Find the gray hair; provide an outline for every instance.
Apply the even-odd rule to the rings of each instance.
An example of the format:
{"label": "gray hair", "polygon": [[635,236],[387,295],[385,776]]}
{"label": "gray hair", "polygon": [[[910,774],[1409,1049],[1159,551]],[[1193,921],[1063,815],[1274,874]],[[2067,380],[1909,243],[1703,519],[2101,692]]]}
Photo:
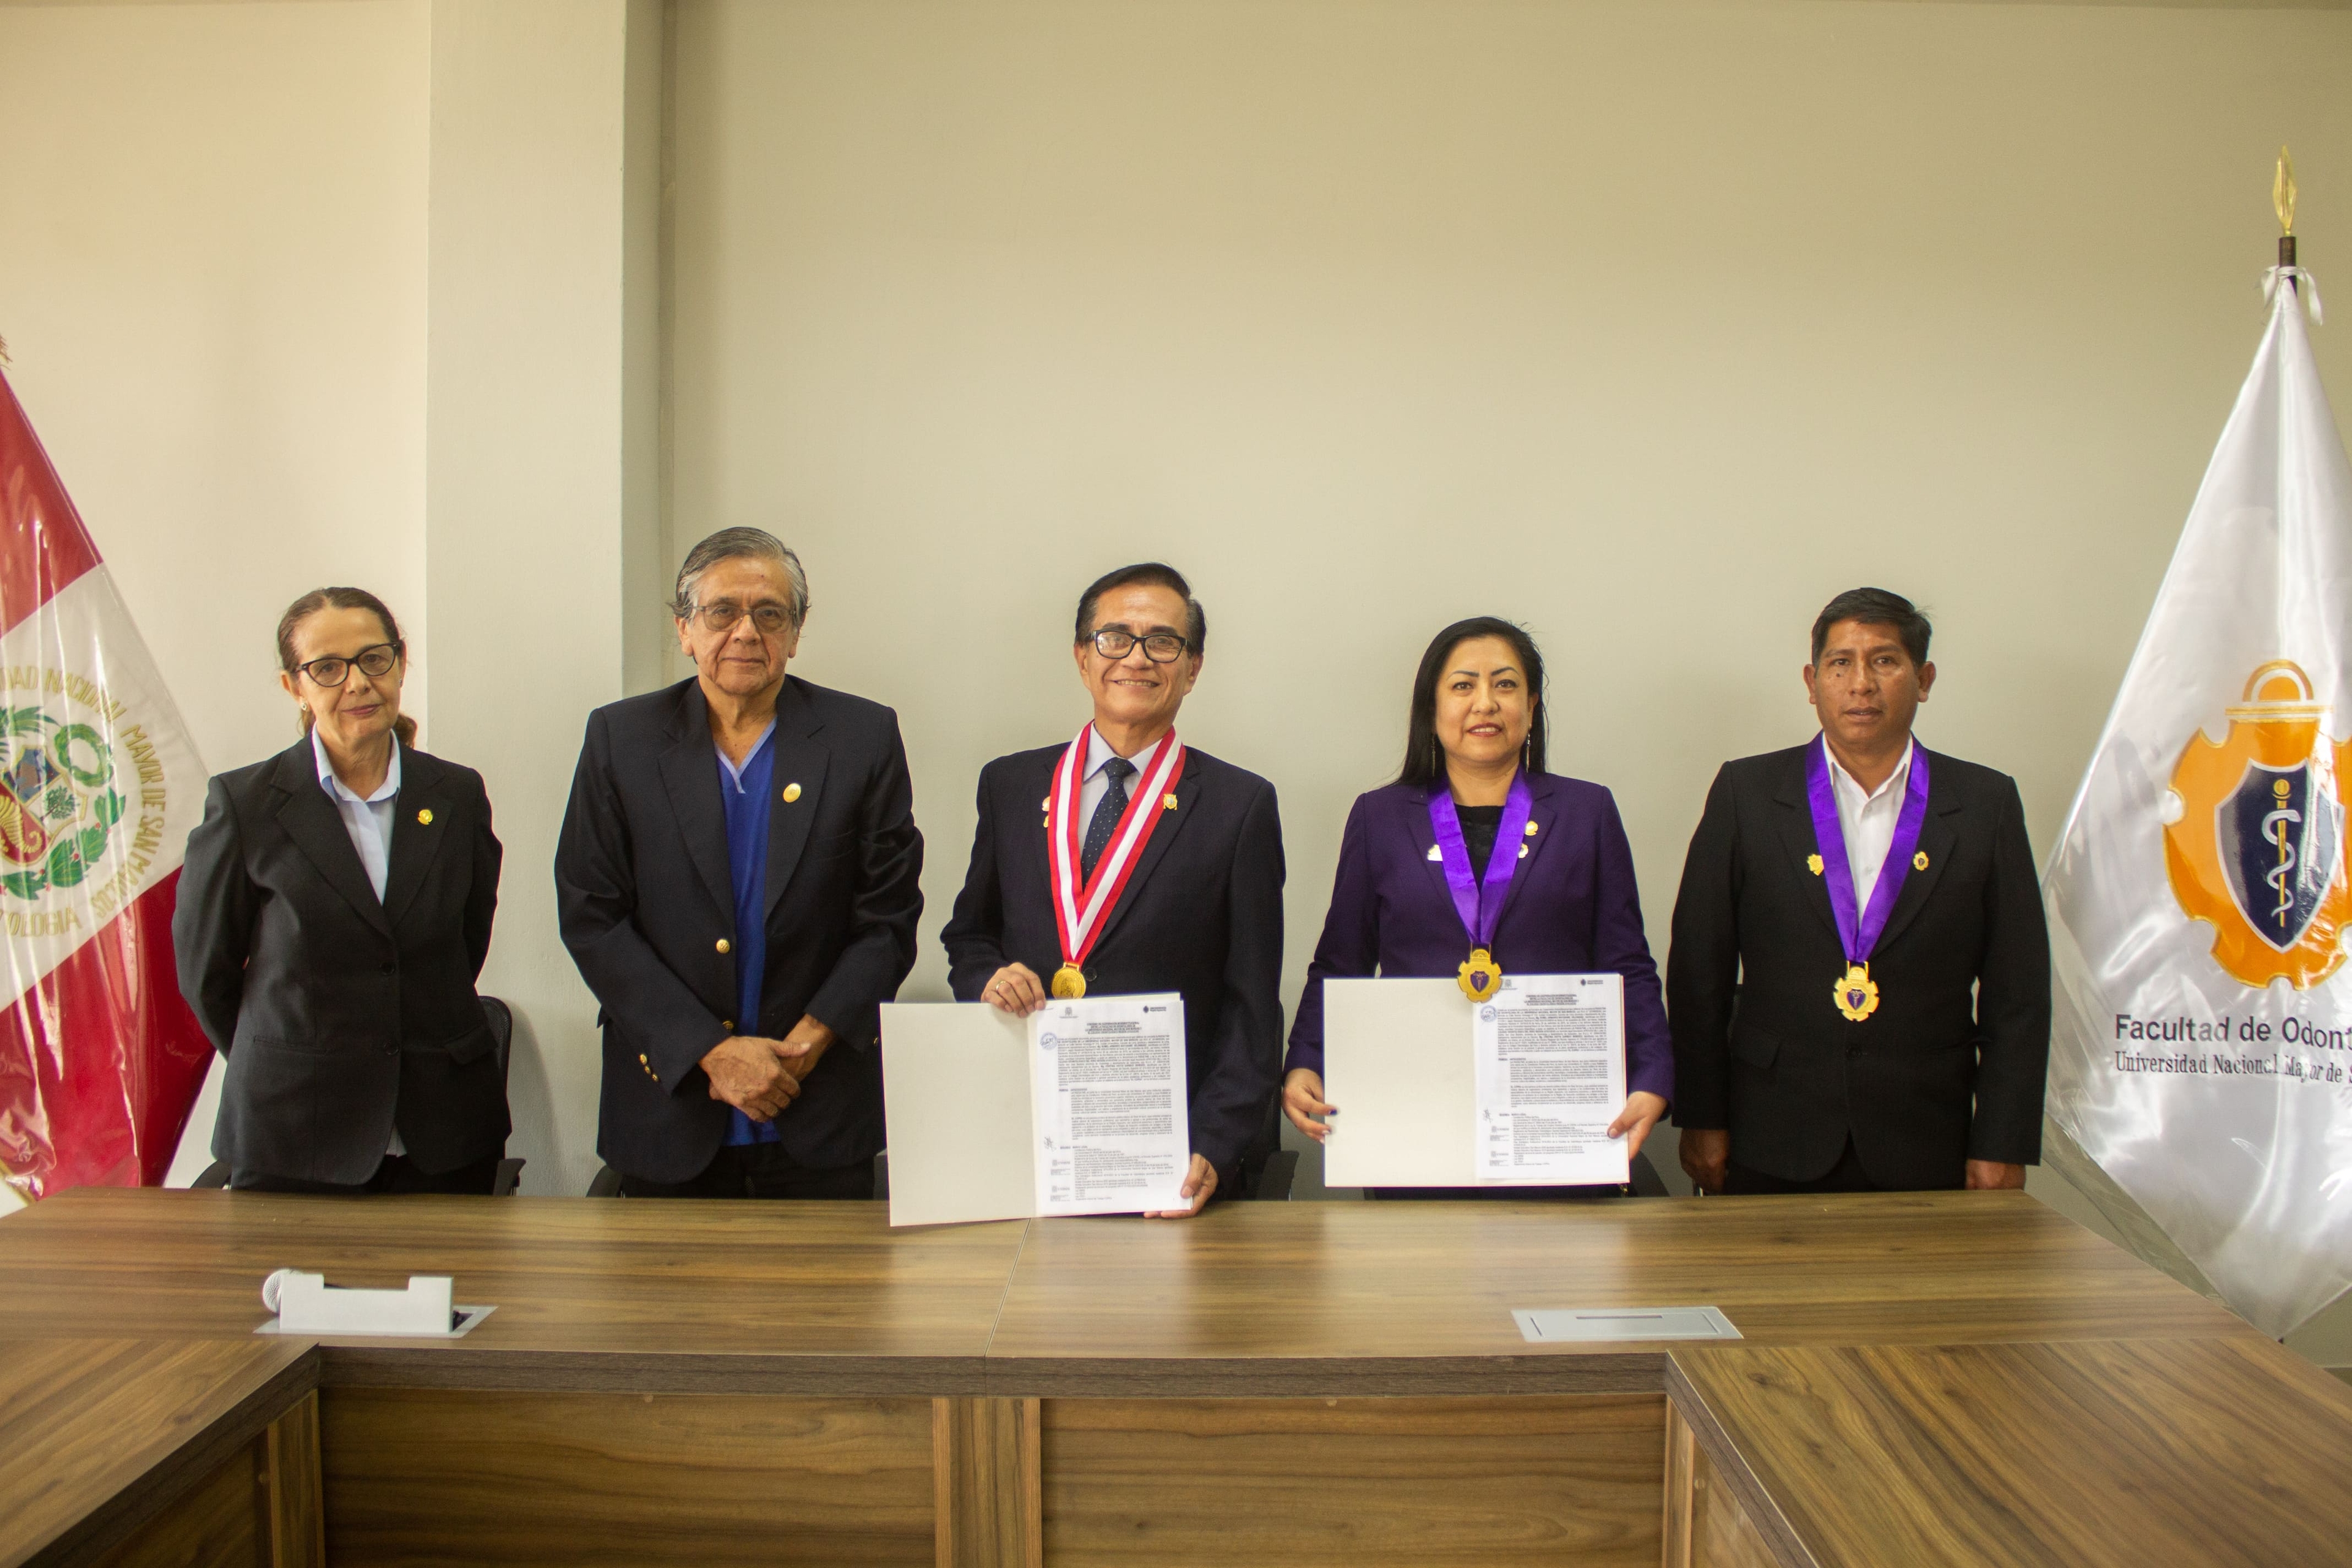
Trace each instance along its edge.
{"label": "gray hair", "polygon": [[675,619],[687,619],[695,608],[694,594],[701,576],[714,565],[730,559],[752,558],[781,563],[789,580],[788,612],[795,629],[803,624],[810,604],[805,571],[795,552],[773,535],[754,527],[734,527],[721,530],[706,537],[690,549],[679,569],[669,610]]}

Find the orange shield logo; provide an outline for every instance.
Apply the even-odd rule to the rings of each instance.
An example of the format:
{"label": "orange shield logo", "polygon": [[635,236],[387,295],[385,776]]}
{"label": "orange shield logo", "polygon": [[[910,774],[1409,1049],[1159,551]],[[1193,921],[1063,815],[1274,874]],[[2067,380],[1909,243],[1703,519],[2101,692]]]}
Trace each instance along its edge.
{"label": "orange shield logo", "polygon": [[2213,958],[2232,978],[2258,989],[2283,976],[2301,990],[2326,981],[2345,962],[2344,926],[2352,907],[2352,884],[2347,878],[2344,803],[2337,784],[2352,756],[2352,742],[2335,742],[2320,731],[2327,706],[2314,701],[2310,681],[2299,666],[2283,659],[2259,667],[2246,683],[2243,704],[2226,709],[2231,729],[2220,745],[2196,733],[2184,748],[2170,782],[2181,813],[2165,827],[2170,886],[2186,914],[2214,926]]}

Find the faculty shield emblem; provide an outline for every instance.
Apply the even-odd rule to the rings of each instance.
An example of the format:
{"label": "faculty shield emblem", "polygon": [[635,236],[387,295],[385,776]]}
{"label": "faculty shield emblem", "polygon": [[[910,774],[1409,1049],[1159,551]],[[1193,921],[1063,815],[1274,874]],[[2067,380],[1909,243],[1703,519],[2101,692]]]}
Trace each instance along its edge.
{"label": "faculty shield emblem", "polygon": [[2324,776],[2307,762],[2287,769],[2250,762],[2241,785],[2217,807],[2216,833],[2234,903],[2258,935],[2277,952],[2289,952],[2308,929],[2336,875],[2343,811]]}
{"label": "faculty shield emblem", "polygon": [[2234,978],[2257,988],[2281,977],[2304,989],[2326,980],[2344,963],[2344,925],[2352,910],[2352,887],[2347,887],[2339,774],[2352,761],[2352,743],[2337,743],[2320,731],[2327,706],[2315,701],[2305,672],[2290,661],[2277,661],[2259,667],[2246,684],[2243,704],[2228,708],[2229,735],[2220,745],[2197,733],[2184,749],[2170,783],[2180,809],[2166,827],[2167,869],[2183,911],[2215,927],[2213,959]]}

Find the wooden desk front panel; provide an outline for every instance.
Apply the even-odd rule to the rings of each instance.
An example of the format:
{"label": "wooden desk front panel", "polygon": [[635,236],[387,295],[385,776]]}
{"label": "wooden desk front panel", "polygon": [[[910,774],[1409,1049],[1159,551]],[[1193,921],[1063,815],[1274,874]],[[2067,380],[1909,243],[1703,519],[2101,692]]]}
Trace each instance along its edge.
{"label": "wooden desk front panel", "polygon": [[1375,1567],[1656,1568],[1659,1562],[1664,1399],[1654,1394],[1447,1398],[1054,1400],[1043,1401],[1044,1561],[1047,1568],[1328,1562]]}
{"label": "wooden desk front panel", "polygon": [[321,1401],[329,1558],[339,1568],[391,1568],[395,1565],[566,1563],[632,1568],[640,1564],[926,1564],[934,1562],[932,1401],[926,1399],[792,1398],[768,1395],[564,1394],[339,1387]]}
{"label": "wooden desk front panel", "polygon": [[0,1565],[106,1563],[107,1568],[142,1568],[148,1563],[261,1564],[316,1568],[318,1459],[310,1348],[301,1342],[249,1339],[238,1343],[71,1339],[0,1342]]}
{"label": "wooden desk front panel", "polygon": [[797,1399],[775,1396],[563,1394],[363,1388],[327,1390],[322,1405],[329,1554],[340,1568],[423,1568],[428,1564],[955,1564],[1003,1568],[1330,1560],[1395,1568],[1654,1568],[1659,1562],[1665,1400],[1662,1394],[1472,1399],[1043,1401],[1042,1441],[1029,1439],[1039,1402]]}
{"label": "wooden desk front panel", "polygon": [[1781,1560],[1762,1536],[1706,1450],[1700,1447],[1681,1406],[1670,1399],[1667,1404],[1662,1568],[1780,1568]]}

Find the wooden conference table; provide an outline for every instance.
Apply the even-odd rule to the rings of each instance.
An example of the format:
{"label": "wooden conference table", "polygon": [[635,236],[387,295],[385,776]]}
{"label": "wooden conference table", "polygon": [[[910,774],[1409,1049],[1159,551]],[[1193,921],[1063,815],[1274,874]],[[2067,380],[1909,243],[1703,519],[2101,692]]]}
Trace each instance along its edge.
{"label": "wooden conference table", "polygon": [[[2352,1559],[2352,1391],[2021,1193],[1521,1205],[1233,1204],[1190,1223],[1066,1219],[890,1232],[885,1206],[429,1198],[352,1200],[85,1189],[0,1223],[0,1563],[1234,1563],[1703,1565],[2339,1563]],[[499,1310],[454,1342],[257,1338],[263,1275],[291,1264],[362,1286],[451,1272],[460,1300]],[[1728,1342],[1526,1343],[1513,1308],[1716,1305],[1745,1336]]]}

